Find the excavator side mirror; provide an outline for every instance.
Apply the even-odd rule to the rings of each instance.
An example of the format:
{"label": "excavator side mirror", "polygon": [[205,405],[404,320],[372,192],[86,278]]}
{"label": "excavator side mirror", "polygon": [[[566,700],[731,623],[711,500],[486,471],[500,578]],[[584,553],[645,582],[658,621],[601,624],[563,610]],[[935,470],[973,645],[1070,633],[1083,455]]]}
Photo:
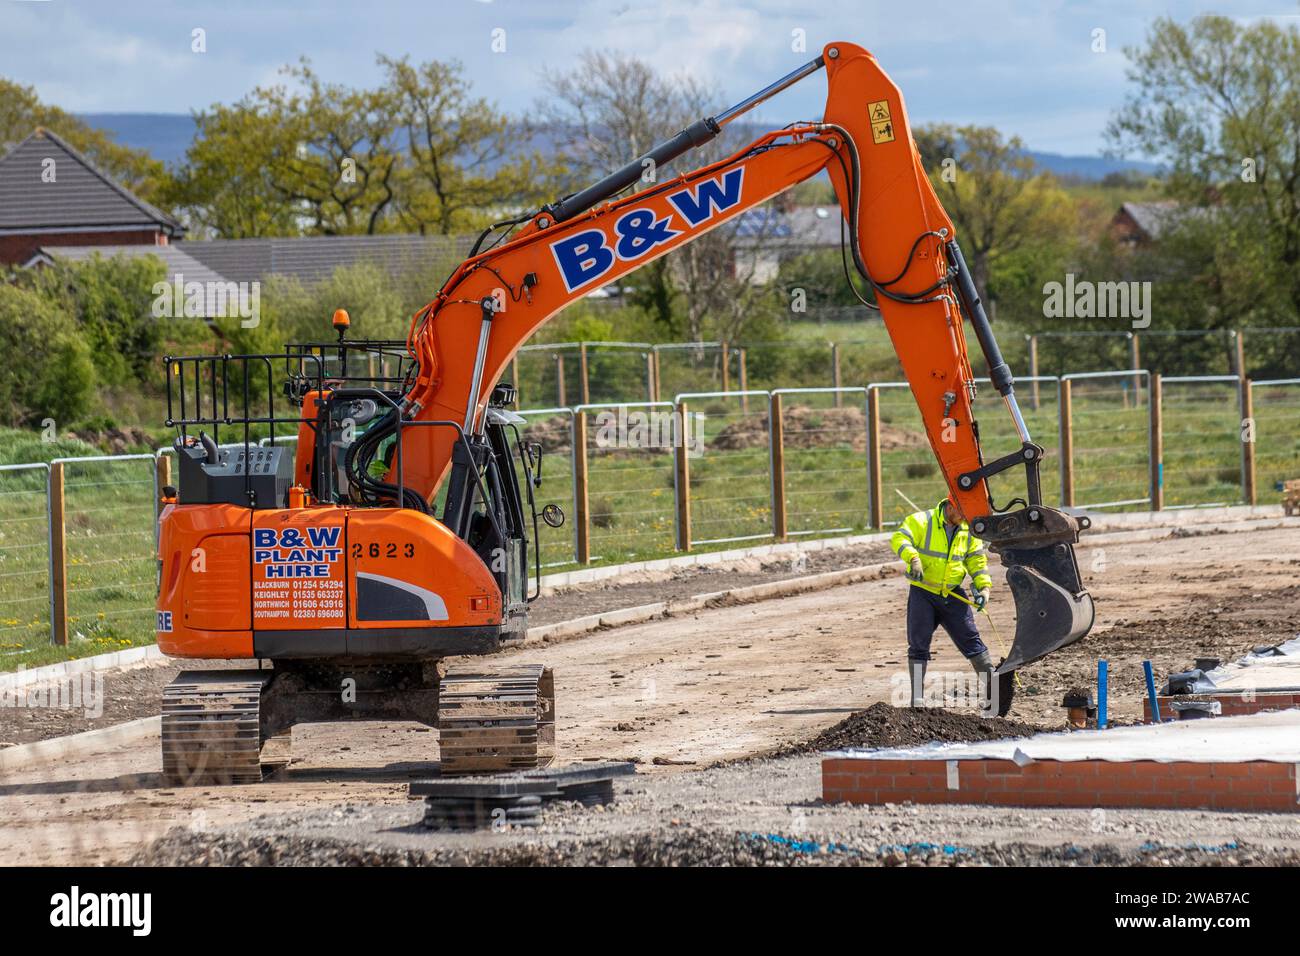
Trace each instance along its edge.
{"label": "excavator side mirror", "polygon": [[559,528],[565,523],[565,515],[562,509],[557,505],[553,503],[547,505],[543,508],[542,517],[546,524],[553,528]]}

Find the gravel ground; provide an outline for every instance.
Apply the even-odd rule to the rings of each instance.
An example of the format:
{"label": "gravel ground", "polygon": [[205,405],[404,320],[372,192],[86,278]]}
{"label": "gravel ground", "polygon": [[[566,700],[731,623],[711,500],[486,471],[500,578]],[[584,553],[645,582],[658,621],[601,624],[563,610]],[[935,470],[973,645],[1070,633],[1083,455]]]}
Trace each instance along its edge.
{"label": "gravel ground", "polygon": [[880,808],[822,804],[819,798],[820,760],[812,755],[742,761],[691,773],[622,778],[616,782],[616,804],[588,809],[575,804],[552,805],[536,830],[505,829],[467,834],[432,833],[421,826],[422,805],[348,805],[300,814],[269,815],[223,828],[177,829],[133,854],[133,865],[867,865],[1300,865],[1300,822],[1293,815],[1134,810],[1041,810],[968,806],[887,805]]}

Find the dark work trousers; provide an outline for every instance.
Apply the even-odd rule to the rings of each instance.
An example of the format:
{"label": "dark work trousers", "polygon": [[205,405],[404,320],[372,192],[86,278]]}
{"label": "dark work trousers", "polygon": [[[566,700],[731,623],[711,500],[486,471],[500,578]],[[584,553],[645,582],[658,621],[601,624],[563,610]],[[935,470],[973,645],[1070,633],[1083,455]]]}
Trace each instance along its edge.
{"label": "dark work trousers", "polygon": [[961,587],[951,589],[951,595],[946,598],[918,586],[909,586],[910,592],[907,609],[908,659],[914,661],[929,661],[931,641],[936,628],[942,625],[960,652],[968,659],[987,650],[976,627],[973,609],[953,595],[967,596]]}

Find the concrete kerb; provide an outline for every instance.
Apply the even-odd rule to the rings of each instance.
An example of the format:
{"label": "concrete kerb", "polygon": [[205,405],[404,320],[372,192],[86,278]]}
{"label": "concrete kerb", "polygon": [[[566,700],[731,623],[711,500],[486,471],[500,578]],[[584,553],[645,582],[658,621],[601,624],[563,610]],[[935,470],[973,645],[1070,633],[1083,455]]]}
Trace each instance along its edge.
{"label": "concrete kerb", "polygon": [[105,746],[124,744],[159,735],[161,728],[161,716],[154,716],[129,721],[76,734],[0,749],[0,773],[13,771],[33,764],[59,761],[84,754]]}
{"label": "concrete kerb", "polygon": [[156,645],[146,645],[80,658],[24,670],[0,674],[0,691],[11,691],[16,689],[60,680],[83,673],[123,668],[136,664],[163,660],[164,656]]}

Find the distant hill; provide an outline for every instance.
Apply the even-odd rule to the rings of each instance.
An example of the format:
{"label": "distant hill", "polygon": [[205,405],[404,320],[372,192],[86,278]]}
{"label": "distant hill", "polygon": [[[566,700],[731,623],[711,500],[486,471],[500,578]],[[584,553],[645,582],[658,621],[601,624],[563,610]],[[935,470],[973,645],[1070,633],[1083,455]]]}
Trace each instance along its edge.
{"label": "distant hill", "polygon": [[[195,123],[191,116],[183,114],[135,113],[86,113],[79,116],[87,123],[110,133],[123,145],[146,150],[155,157],[169,164],[180,162],[194,135]],[[1099,180],[1111,173],[1131,170],[1147,174],[1157,172],[1157,164],[1142,161],[1113,159],[1099,156],[1077,156],[1029,150],[1028,154],[1043,168],[1057,175],[1089,180]],[[533,147],[544,147],[544,141],[534,141]]]}
{"label": "distant hill", "polygon": [[146,150],[156,158],[168,164],[177,163],[182,159],[194,135],[195,123],[192,116],[185,114],[138,113],[82,113],[78,117],[88,124],[108,132],[122,145]]}

